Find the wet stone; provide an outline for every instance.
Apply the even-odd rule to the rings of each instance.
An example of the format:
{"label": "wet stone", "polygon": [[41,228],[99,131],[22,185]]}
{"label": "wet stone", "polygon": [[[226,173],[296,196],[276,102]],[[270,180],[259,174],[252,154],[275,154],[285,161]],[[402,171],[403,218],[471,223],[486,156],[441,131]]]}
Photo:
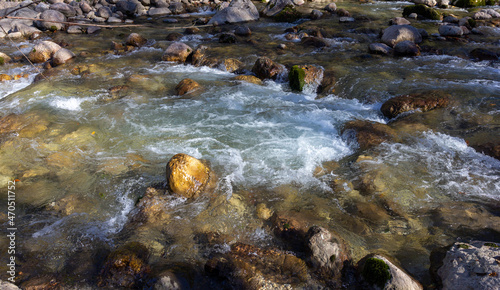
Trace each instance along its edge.
{"label": "wet stone", "polygon": [[435,109],[445,107],[449,104],[450,100],[450,95],[447,94],[440,91],[430,91],[430,92],[408,95],[403,95],[395,97],[387,101],[382,105],[381,110],[384,115],[389,118],[393,118],[397,116],[402,113],[419,109],[424,112]]}

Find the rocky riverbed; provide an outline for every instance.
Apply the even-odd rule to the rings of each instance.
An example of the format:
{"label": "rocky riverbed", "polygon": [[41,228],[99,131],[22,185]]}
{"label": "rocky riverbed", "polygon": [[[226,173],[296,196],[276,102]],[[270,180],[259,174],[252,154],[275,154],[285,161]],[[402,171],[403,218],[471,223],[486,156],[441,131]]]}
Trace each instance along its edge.
{"label": "rocky riverbed", "polygon": [[[141,289],[341,289],[456,289],[467,284],[478,289],[499,288],[500,206],[500,48],[500,8],[495,1],[417,0],[413,2],[273,0],[269,2],[132,0],[68,1],[0,2],[0,178],[2,235],[0,249],[1,288],[44,289],[136,288]],[[9,229],[15,223],[15,254],[11,255]],[[15,218],[9,218],[8,205],[15,192]],[[15,257],[14,275],[8,274],[10,257]]]}

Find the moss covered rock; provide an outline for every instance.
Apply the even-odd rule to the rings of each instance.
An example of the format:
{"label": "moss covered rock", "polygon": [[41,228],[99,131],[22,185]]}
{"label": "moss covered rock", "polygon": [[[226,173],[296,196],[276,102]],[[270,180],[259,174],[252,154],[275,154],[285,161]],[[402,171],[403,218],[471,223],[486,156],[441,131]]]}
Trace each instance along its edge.
{"label": "moss covered rock", "polygon": [[290,5],[288,5],[282,10],[274,16],[273,17],[274,20],[278,22],[289,22],[291,23],[296,21],[301,18],[302,18],[302,14],[296,10],[294,6]]}
{"label": "moss covered rock", "polygon": [[302,91],[305,84],[305,70],[296,65],[294,65],[290,71],[289,74],[289,83],[292,90],[298,91]]}
{"label": "moss covered rock", "polygon": [[383,260],[372,257],[373,258],[368,258],[365,262],[362,273],[363,278],[370,284],[375,285],[383,289],[385,285],[392,277],[389,270],[389,267]]}
{"label": "moss covered rock", "polygon": [[414,13],[427,19],[436,20],[441,20],[443,16],[440,12],[434,9],[422,4],[418,4],[416,5],[406,6],[403,11],[403,16],[407,18],[410,14]]}
{"label": "moss covered rock", "polygon": [[[457,0],[453,2],[454,7],[455,6],[464,8],[481,6],[485,6],[487,1],[485,0]],[[489,0],[488,2],[490,2]]]}

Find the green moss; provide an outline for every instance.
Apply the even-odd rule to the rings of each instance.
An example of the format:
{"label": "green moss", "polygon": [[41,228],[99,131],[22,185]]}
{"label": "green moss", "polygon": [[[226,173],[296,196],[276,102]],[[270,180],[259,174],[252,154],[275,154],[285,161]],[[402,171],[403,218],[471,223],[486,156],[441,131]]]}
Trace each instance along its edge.
{"label": "green moss", "polygon": [[465,8],[470,7],[485,6],[486,4],[486,0],[457,0],[452,4],[455,6]]}
{"label": "green moss", "polygon": [[475,20],[471,18],[470,18],[466,21],[468,21],[468,24],[471,25],[469,26],[473,28],[476,27],[477,23],[476,20]]}
{"label": "green moss", "polygon": [[53,24],[50,28],[50,32],[51,30],[52,32],[57,31],[57,27],[54,25]]}
{"label": "green moss", "polygon": [[389,270],[389,267],[383,260],[375,258],[368,258],[365,263],[362,274],[364,279],[370,284],[378,286],[383,289],[388,280],[392,277]]}
{"label": "green moss", "polygon": [[0,65],[4,65],[5,63],[5,61],[3,57],[0,57]]}
{"label": "green moss", "polygon": [[331,257],[330,255],[330,260],[333,264],[334,263],[336,259],[336,255],[332,255]]}
{"label": "green moss", "polygon": [[459,243],[458,248],[463,249],[469,249],[469,245],[465,244],[460,244]]}
{"label": "green moss", "polygon": [[284,229],[290,229],[290,225],[287,223],[284,224]]}
{"label": "green moss", "polygon": [[407,17],[408,16],[412,13],[416,13],[416,14],[426,18],[428,19],[437,20],[441,20],[442,18],[442,14],[436,10],[432,8],[430,8],[422,4],[416,4],[418,5],[414,5],[406,6],[403,11],[403,16]]}
{"label": "green moss", "polygon": [[500,246],[494,243],[488,243],[490,242],[486,243],[483,245],[495,248],[499,248]]}
{"label": "green moss", "polygon": [[301,18],[302,17],[301,13],[296,10],[294,6],[288,5],[281,11],[274,16],[273,19],[278,22],[294,22]]}
{"label": "green moss", "polygon": [[301,68],[296,65],[294,65],[290,71],[289,76],[289,83],[292,90],[298,91],[302,91],[305,84],[305,71]]}

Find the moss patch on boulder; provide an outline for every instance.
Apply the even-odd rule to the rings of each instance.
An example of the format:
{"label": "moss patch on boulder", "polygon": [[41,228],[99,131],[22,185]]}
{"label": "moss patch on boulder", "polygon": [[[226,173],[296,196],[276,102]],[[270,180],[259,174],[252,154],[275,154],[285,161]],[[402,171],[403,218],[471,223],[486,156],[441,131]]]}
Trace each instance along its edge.
{"label": "moss patch on boulder", "polygon": [[274,16],[273,19],[278,22],[294,22],[301,18],[302,18],[302,14],[295,9],[295,7],[288,5],[281,11]]}
{"label": "moss patch on boulder", "polygon": [[305,71],[297,65],[294,65],[290,71],[289,74],[289,83],[292,90],[298,91],[302,91],[305,83]]}
{"label": "moss patch on boulder", "polygon": [[[485,6],[486,4],[486,0],[457,0],[453,2],[454,7],[455,6],[465,8],[472,7]],[[488,2],[490,2],[489,0]]]}
{"label": "moss patch on boulder", "polygon": [[442,14],[436,10],[432,8],[426,6],[422,4],[416,4],[418,5],[414,5],[406,6],[403,11],[403,16],[406,17],[413,13],[417,13],[416,14],[428,19],[435,20],[441,20],[442,18]]}
{"label": "moss patch on boulder", "polygon": [[369,283],[373,285],[376,285],[383,289],[388,280],[392,277],[389,271],[389,267],[383,260],[375,258],[368,258],[365,263],[362,274],[364,279]]}

